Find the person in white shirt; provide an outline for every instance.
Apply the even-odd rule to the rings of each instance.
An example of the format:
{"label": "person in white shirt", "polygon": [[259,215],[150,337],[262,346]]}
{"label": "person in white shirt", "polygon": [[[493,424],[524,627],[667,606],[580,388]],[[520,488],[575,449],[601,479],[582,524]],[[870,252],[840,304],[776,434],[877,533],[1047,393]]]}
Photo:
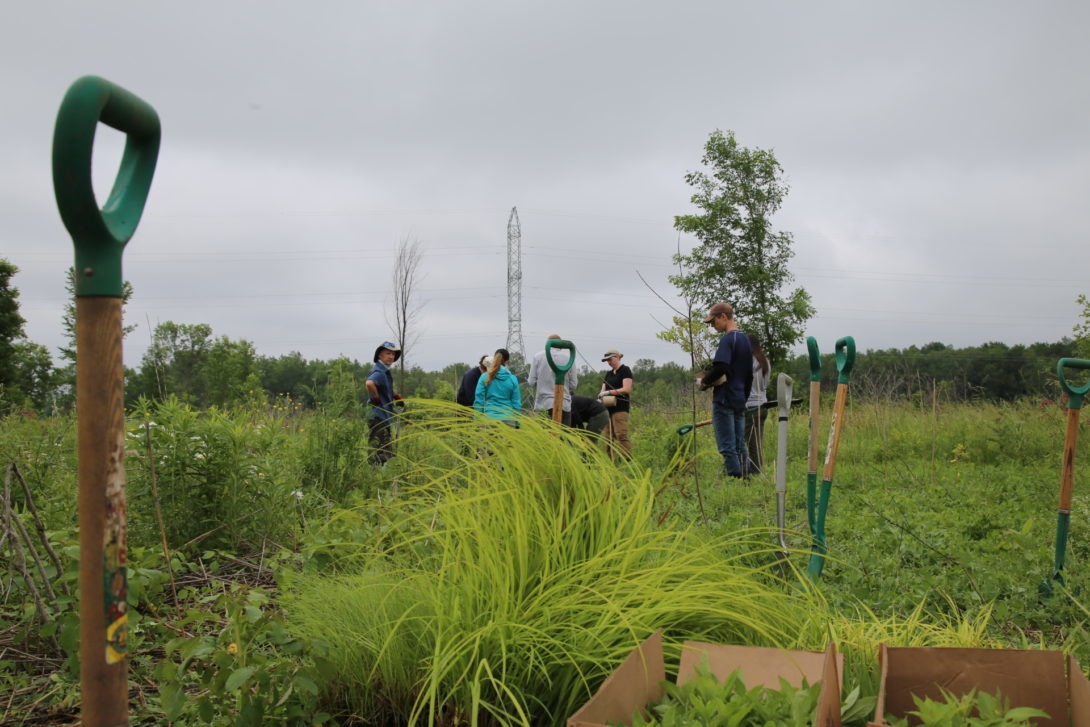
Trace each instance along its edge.
{"label": "person in white shirt", "polygon": [[[551,418],[554,404],[555,384],[555,376],[548,363],[545,350],[543,350],[534,355],[529,373],[527,382],[536,392],[533,409],[537,411],[546,411]],[[574,365],[566,372],[564,380],[564,390],[562,423],[571,427],[571,396],[578,383],[578,375]],[[553,349],[552,358],[559,367],[567,364],[572,353],[567,349]],[[548,336],[548,340],[562,340],[558,334]]]}
{"label": "person in white shirt", "polygon": [[746,406],[745,419],[745,433],[748,455],[748,475],[761,473],[764,464],[763,455],[763,431],[767,410],[763,405],[767,402],[767,389],[769,381],[770,364],[756,335],[747,333],[753,355],[753,380]]}

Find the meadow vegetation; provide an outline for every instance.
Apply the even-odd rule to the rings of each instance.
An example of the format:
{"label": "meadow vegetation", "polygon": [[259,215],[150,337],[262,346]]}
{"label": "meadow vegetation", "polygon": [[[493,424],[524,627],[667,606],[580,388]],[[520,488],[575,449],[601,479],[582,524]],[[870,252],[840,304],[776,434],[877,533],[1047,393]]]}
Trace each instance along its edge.
{"label": "meadow vegetation", "polygon": [[[449,403],[412,399],[400,424],[399,456],[381,470],[369,465],[362,415],[348,375],[328,386],[316,410],[283,395],[270,405],[257,395],[230,408],[197,409],[174,398],[138,401],[128,416],[128,449],[132,704],[134,724],[560,724],[638,642],[660,627],[675,650],[682,639],[820,649],[834,639],[846,657],[845,683],[865,696],[877,693],[876,645],[980,645],[1062,648],[1090,664],[1087,634],[1087,500],[1077,477],[1066,573],[1068,589],[1042,599],[1036,586],[1050,575],[1064,422],[1063,403],[1041,398],[1003,403],[932,398],[853,400],[848,407],[828,519],[829,559],[819,583],[804,578],[808,546],[804,498],[807,422],[803,406],[789,419],[788,513],[790,558],[781,562],[774,526],[773,466],[746,484],[725,481],[707,428],[679,437],[676,426],[692,420],[684,394],[634,411],[635,461],[618,465],[604,457],[598,443],[530,417],[520,430],[480,422]],[[75,723],[78,710],[77,540],[74,418],[13,413],[0,420],[0,462],[5,468],[4,496],[26,535],[4,517],[0,607],[0,722]],[[765,451],[774,454],[777,431],[770,416]],[[25,567],[15,553],[14,540],[24,544]]]}

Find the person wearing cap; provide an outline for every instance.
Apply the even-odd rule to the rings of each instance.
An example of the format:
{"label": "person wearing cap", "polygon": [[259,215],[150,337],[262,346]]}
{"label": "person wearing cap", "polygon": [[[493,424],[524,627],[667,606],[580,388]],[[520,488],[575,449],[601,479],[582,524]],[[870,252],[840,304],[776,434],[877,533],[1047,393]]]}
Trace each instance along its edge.
{"label": "person wearing cap", "polygon": [[607,407],[609,412],[609,425],[606,431],[607,443],[607,452],[611,457],[622,456],[626,459],[632,459],[632,445],[629,435],[630,396],[633,388],[633,374],[629,367],[621,363],[624,354],[618,350],[612,349],[603,354],[602,361],[608,363],[611,369],[605,376],[599,397]]}
{"label": "person wearing cap", "polygon": [[[528,385],[536,390],[533,410],[546,412],[551,417],[554,404],[555,384],[555,377],[548,363],[546,353],[544,349],[534,356],[527,379]],[[564,396],[562,404],[562,423],[571,426],[571,394],[578,384],[578,375],[574,365],[566,372],[564,380]],[[568,349],[553,349],[553,360],[559,366],[565,365],[572,354]],[[558,334],[551,334],[547,340],[562,340]]]}
{"label": "person wearing cap", "polygon": [[753,369],[753,356],[749,340],[735,322],[733,306],[724,302],[718,302],[712,305],[704,322],[713,326],[716,331],[724,334],[721,339],[710,368],[698,382],[702,391],[713,386],[712,407],[712,421],[718,450],[724,459],[724,466],[728,476],[742,478],[746,470],[745,414],[747,401],[752,387]]}
{"label": "person wearing cap", "polygon": [[394,392],[393,379],[390,367],[401,356],[401,350],[395,343],[386,341],[376,348],[373,359],[374,365],[365,382],[371,405],[368,417],[369,439],[372,449],[369,459],[373,464],[382,465],[394,456],[392,439],[393,403],[403,397]]}
{"label": "person wearing cap", "polygon": [[478,382],[481,376],[487,369],[485,362],[486,359],[491,358],[483,354],[479,360],[478,365],[470,369],[463,375],[459,389],[456,396],[456,402],[462,406],[473,407]]}

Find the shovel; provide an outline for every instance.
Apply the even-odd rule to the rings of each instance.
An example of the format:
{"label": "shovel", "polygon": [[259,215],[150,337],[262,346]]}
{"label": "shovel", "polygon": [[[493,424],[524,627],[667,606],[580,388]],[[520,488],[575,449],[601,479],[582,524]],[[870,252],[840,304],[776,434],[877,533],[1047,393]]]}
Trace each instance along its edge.
{"label": "shovel", "polygon": [[697,428],[712,424],[712,419],[708,419],[692,424],[685,424],[678,427],[677,426],[676,433],[680,436],[687,434]]}
{"label": "shovel", "polygon": [[785,562],[788,557],[788,550],[786,542],[786,516],[785,512],[788,426],[788,418],[792,400],[793,379],[785,373],[779,373],[777,379],[777,399],[778,423],[776,483],[775,487],[777,510],[777,525],[779,532],[779,541],[782,552],[782,558]]}
{"label": "shovel", "polygon": [[[160,142],[160,121],[154,109],[136,96],[101,78],[85,75],[70,86],[59,109],[54,133],[52,161],[55,195],[62,221],[73,239],[75,249],[78,437],[80,564],[80,660],[83,726],[112,727],[128,723],[127,644],[126,514],[124,456],[125,443],[122,353],[122,251],[139,224],[154,173]],[[123,156],[111,193],[100,210],[94,194],[91,171],[94,137],[99,121],[127,134]]]}
{"label": "shovel", "polygon": [[835,345],[835,354],[838,373],[838,384],[835,398],[833,416],[827,448],[823,476],[814,524],[814,534],[808,571],[809,575],[815,580],[820,577],[823,568],[827,546],[825,535],[825,522],[827,510],[836,463],[836,457],[842,430],[851,370],[854,364],[855,352],[855,343],[851,335],[838,340]]}
{"label": "shovel", "polygon": [[1070,512],[1073,489],[1074,465],[1080,413],[1083,396],[1090,390],[1090,382],[1076,388],[1067,382],[1064,368],[1080,369],[1085,370],[1090,369],[1090,360],[1067,358],[1061,358],[1057,365],[1057,373],[1061,386],[1068,396],[1066,430],[1061,475],[1061,483],[1057,521],[1054,569],[1051,580],[1045,579],[1038,587],[1039,592],[1046,597],[1053,593],[1053,581],[1064,587],[1063,571],[1070,516]]}
{"label": "shovel", "polygon": [[[564,340],[548,339],[546,343],[545,351],[547,362],[555,377],[554,397],[552,411],[552,420],[556,423],[561,423],[563,414],[565,376],[575,362],[576,356],[576,351],[574,343]],[[553,349],[565,349],[570,351],[567,364],[559,365],[554,361],[552,353]]]}
{"label": "shovel", "polygon": [[807,478],[807,514],[808,524],[812,541],[816,536],[816,511],[819,421],[821,384],[821,365],[820,354],[815,337],[807,337],[807,345],[810,370],[809,413],[808,469]]}

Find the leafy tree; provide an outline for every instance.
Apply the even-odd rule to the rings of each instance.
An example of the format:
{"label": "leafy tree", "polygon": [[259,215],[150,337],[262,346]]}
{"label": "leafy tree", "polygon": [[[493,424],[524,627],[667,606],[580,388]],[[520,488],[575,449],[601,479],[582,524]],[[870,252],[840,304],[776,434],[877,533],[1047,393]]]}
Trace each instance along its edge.
{"label": "leafy tree", "polygon": [[211,327],[206,324],[176,324],[170,320],[156,326],[152,336],[152,342],[142,358],[139,380],[141,392],[150,398],[162,399],[171,393],[189,404],[202,405],[207,401],[207,366],[210,347]]}
{"label": "leafy tree", "polygon": [[720,300],[732,303],[744,328],[759,334],[766,354],[775,361],[783,361],[790,346],[801,339],[805,322],[814,314],[808,293],[800,287],[788,292],[783,289],[794,280],[786,265],[793,255],[791,233],[771,230],[771,218],[779,209],[788,190],[781,167],[771,150],[751,149],[739,145],[732,131],[714,131],[705,145],[702,162],[709,170],[690,172],[684,178],[694,190],[691,200],[700,210],[699,214],[675,216],[675,229],[696,236],[700,243],[689,253],[674,255],[681,272],[670,279],[684,297],[707,307]]}
{"label": "leafy tree", "polygon": [[16,370],[17,344],[24,336],[24,327],[25,319],[19,314],[18,291],[10,282],[19,269],[6,259],[0,258],[0,393],[15,387],[18,374]]}
{"label": "leafy tree", "polygon": [[205,376],[207,391],[207,404],[219,406],[227,406],[245,401],[250,390],[260,388],[260,380],[256,363],[256,353],[251,342],[244,340],[233,341],[226,336],[219,336],[209,348]]}
{"label": "leafy tree", "polygon": [[309,407],[313,407],[316,401],[315,390],[319,370],[324,368],[320,361],[308,362],[299,351],[273,358],[265,356],[258,357],[256,363],[263,389],[273,396],[289,396]]}
{"label": "leafy tree", "polygon": [[1084,294],[1078,296],[1077,303],[1082,306],[1082,310],[1080,314],[1080,319],[1074,328],[1076,357],[1086,359],[1090,359],[1090,297]]}
{"label": "leafy tree", "polygon": [[20,396],[36,409],[41,410],[49,409],[56,392],[56,373],[48,348],[40,344],[24,339],[16,342],[14,364],[15,376],[12,387],[12,394]]}

